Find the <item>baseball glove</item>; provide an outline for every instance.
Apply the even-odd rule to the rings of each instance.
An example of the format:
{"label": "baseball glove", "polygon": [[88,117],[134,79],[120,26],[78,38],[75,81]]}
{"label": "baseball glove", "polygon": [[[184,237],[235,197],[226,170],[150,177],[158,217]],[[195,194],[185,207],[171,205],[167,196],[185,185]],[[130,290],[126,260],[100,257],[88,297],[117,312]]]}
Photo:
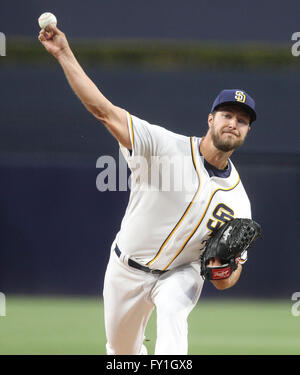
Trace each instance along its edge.
{"label": "baseball glove", "polygon": [[[251,244],[258,238],[261,232],[261,225],[250,219],[236,218],[225,223],[215,232],[212,235],[207,242],[206,246],[201,256],[201,274],[203,278],[210,280],[224,279],[229,277],[233,271],[237,269],[241,254],[248,249]],[[209,266],[210,259],[218,258],[222,266]]]}

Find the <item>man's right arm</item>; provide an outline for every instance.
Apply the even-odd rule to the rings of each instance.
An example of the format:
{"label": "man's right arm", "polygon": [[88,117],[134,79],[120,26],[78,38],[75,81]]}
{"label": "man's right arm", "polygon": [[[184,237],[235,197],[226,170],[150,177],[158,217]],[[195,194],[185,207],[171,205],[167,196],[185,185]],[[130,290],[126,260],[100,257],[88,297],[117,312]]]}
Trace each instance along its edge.
{"label": "man's right arm", "polygon": [[100,91],[92,81],[86,74],[78,62],[73,53],[64,34],[54,26],[50,25],[47,30],[42,29],[39,35],[39,39],[49,53],[53,55],[57,59],[61,66],[70,85],[83,104],[96,118],[102,122],[116,139],[124,146],[128,149],[131,149],[130,137],[127,122],[127,114],[125,110],[112,104]]}

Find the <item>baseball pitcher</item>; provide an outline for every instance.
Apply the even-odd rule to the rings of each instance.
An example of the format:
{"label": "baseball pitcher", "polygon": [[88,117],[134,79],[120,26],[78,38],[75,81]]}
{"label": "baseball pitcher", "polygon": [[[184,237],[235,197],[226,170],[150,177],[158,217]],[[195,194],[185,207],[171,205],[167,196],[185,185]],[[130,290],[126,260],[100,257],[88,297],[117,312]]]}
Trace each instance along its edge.
{"label": "baseball pitcher", "polygon": [[151,124],[112,104],[87,76],[74,56],[64,33],[54,26],[49,26],[48,30],[42,29],[38,38],[49,53],[55,57],[61,66],[70,85],[85,107],[108,129],[118,142],[131,171],[131,191],[128,205],[119,230],[112,244],[110,258],[106,271],[103,291],[107,342],[107,354],[148,354],[144,343],[144,333],[149,318],[155,307],[157,314],[157,339],[154,354],[188,354],[188,329],[187,318],[199,299],[205,278],[210,281],[220,290],[232,287],[239,279],[243,264],[247,259],[247,250],[260,233],[260,226],[251,219],[251,206],[239,175],[230,158],[235,149],[242,145],[256,118],[255,101],[242,89],[230,89],[221,91],[213,103],[208,118],[208,130],[204,137],[189,137],[171,132],[160,126]]}

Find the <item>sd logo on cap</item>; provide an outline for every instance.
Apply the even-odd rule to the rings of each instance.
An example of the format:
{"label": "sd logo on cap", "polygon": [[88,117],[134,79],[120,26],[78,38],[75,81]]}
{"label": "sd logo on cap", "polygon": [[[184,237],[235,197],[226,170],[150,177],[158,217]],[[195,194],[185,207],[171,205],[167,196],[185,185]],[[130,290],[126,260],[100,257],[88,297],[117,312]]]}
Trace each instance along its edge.
{"label": "sd logo on cap", "polygon": [[250,114],[251,123],[256,120],[255,102],[250,95],[243,90],[239,89],[225,89],[220,92],[216,98],[212,106],[211,111],[217,110],[219,106],[224,105],[228,105],[232,104],[241,106],[241,107]]}

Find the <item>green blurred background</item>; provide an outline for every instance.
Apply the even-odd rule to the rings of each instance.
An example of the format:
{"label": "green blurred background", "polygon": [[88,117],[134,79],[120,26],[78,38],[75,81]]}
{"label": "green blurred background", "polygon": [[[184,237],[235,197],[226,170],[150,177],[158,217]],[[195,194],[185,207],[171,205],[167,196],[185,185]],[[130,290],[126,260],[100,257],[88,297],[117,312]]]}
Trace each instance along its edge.
{"label": "green blurred background", "polygon": [[[201,301],[189,316],[189,354],[194,355],[204,354],[209,355],[300,355],[299,341],[300,329],[299,319],[291,314],[292,303],[285,301],[264,301],[239,299],[222,301],[215,300],[211,301],[206,299]],[[45,355],[105,355],[105,332],[103,318],[103,306],[101,300],[93,298],[54,298],[10,297],[7,306],[7,316],[0,319],[0,354]],[[145,343],[149,354],[154,354],[156,331],[155,321],[156,316],[154,311],[147,326]]]}

